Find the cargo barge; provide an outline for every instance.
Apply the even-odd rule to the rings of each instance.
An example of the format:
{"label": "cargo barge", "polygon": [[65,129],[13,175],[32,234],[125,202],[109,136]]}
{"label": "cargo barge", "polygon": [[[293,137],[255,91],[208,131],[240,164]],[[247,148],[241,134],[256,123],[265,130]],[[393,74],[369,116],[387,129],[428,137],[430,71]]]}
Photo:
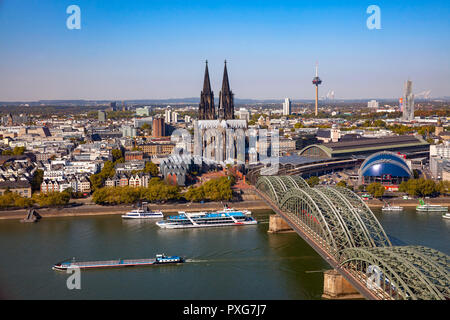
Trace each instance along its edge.
{"label": "cargo barge", "polygon": [[179,256],[166,256],[163,254],[157,254],[155,258],[141,259],[120,259],[99,261],[95,261],[77,262],[73,260],[65,260],[61,262],[55,264],[52,268],[54,270],[64,271],[71,268],[89,269],[100,268],[122,267],[143,266],[155,265],[170,264],[176,264],[186,262],[183,258]]}

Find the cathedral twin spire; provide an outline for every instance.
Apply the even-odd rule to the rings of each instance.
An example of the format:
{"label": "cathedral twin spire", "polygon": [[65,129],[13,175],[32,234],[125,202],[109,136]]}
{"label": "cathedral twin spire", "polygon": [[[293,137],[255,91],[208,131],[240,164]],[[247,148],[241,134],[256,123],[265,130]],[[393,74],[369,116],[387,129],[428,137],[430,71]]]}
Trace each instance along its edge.
{"label": "cathedral twin spire", "polygon": [[209,74],[208,67],[208,62],[206,61],[205,73],[204,80],[203,89],[201,93],[199,109],[199,119],[204,120],[208,120],[215,119],[215,115],[214,96],[213,92],[211,89]]}
{"label": "cathedral twin spire", "polygon": [[219,104],[217,114],[216,114],[214,102],[214,95],[211,89],[208,66],[208,62],[206,61],[205,73],[204,80],[203,89],[201,93],[199,108],[199,119],[202,120],[223,119],[227,120],[230,119],[234,119],[234,103],[233,94],[230,88],[228,77],[226,62],[225,63],[223,80],[222,85],[222,89],[219,95]]}

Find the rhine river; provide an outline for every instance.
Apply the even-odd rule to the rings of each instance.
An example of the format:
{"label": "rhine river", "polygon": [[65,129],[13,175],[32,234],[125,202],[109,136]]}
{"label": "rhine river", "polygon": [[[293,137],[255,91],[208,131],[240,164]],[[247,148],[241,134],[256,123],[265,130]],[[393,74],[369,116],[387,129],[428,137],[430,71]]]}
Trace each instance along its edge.
{"label": "rhine river", "polygon": [[[267,234],[270,211],[255,211],[253,216],[261,223],[253,226],[174,230],[159,229],[153,221],[138,221],[122,220],[120,215],[50,218],[43,218],[38,224],[21,223],[17,220],[0,220],[0,298],[7,299],[320,299],[323,286],[323,271],[330,267],[295,233]],[[394,244],[421,244],[450,254],[450,220],[443,220],[440,213],[416,213],[414,209],[407,209],[402,213],[383,213],[378,209],[374,209],[377,217]],[[89,270],[81,272],[81,290],[67,290],[66,283],[69,274],[51,270],[52,264],[74,256],[78,261],[124,258],[149,258],[158,253],[185,256],[190,262],[178,265]]]}

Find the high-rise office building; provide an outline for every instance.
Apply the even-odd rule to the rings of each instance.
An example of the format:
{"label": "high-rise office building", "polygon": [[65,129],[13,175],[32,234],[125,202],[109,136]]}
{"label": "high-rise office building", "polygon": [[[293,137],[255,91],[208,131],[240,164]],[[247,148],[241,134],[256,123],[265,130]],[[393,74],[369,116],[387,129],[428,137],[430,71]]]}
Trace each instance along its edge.
{"label": "high-rise office building", "polygon": [[124,137],[135,137],[137,136],[137,132],[135,127],[127,125],[123,125],[121,128],[123,138]]}
{"label": "high-rise office building", "polygon": [[414,94],[412,94],[412,81],[408,80],[407,80],[404,87],[403,108],[403,120],[408,121],[412,121],[414,118]]}
{"label": "high-rise office building", "polygon": [[178,121],[178,116],[179,114],[177,112],[173,111],[172,114],[171,119],[171,123],[177,123]]}
{"label": "high-rise office building", "polygon": [[165,136],[165,125],[164,118],[155,118],[153,119],[152,128],[152,136],[156,138]]}
{"label": "high-rise office building", "polygon": [[101,122],[105,122],[106,120],[106,112],[101,110],[99,110],[98,113],[98,121]]}
{"label": "high-rise office building", "polygon": [[170,106],[167,106],[167,109],[165,111],[165,122],[167,123],[171,123],[172,119],[172,111]]}
{"label": "high-rise office building", "polygon": [[291,113],[291,100],[289,98],[285,98],[285,100],[283,104],[283,115],[290,115]]}
{"label": "high-rise office building", "polygon": [[368,108],[378,109],[379,105],[379,103],[375,100],[371,100],[369,101],[368,102]]}

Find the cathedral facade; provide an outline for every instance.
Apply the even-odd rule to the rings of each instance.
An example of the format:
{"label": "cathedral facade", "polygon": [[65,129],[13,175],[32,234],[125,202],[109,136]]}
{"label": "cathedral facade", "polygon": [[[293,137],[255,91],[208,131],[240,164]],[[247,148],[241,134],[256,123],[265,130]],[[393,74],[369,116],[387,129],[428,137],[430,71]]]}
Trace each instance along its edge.
{"label": "cathedral facade", "polygon": [[245,134],[247,127],[247,120],[235,120],[234,113],[234,98],[230,86],[228,76],[226,61],[225,62],[224,71],[221,91],[219,95],[219,104],[216,112],[214,101],[214,95],[211,89],[208,67],[207,61],[206,64],[204,81],[200,99],[199,110],[199,120],[194,121],[194,154],[210,161],[220,164],[234,163],[245,164]]}

